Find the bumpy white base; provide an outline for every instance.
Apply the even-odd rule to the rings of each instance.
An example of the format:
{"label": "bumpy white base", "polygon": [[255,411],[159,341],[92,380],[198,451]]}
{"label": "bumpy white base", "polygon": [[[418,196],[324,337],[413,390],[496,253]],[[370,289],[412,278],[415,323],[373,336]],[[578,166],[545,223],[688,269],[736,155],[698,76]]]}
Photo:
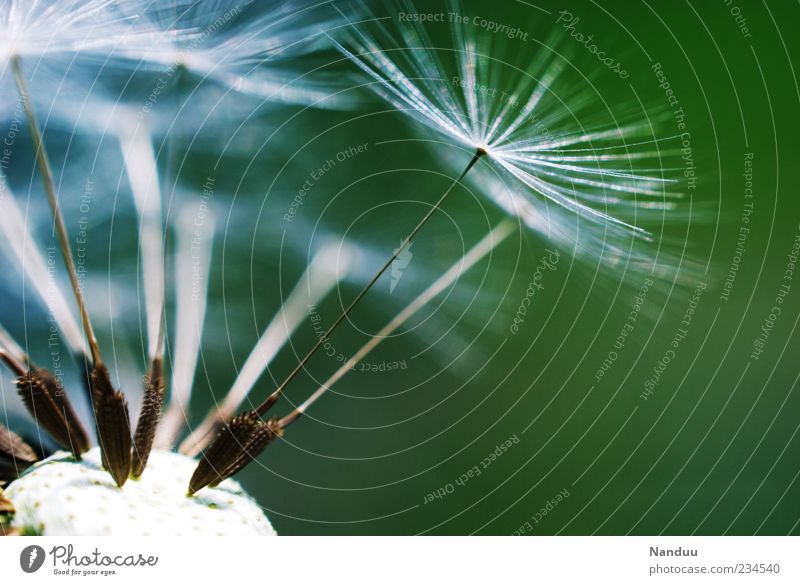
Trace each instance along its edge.
{"label": "bumpy white base", "polygon": [[161,536],[182,535],[276,535],[275,531],[260,508],[234,480],[226,480],[216,488],[206,488],[191,497],[186,496],[187,485],[197,461],[176,453],[153,450],[144,474],[139,480],[128,480],[122,488],[117,487],[108,473],[102,469],[99,448],[93,448],[77,463],[68,453],[60,452],[30,468],[25,474],[6,487],[5,493],[17,510],[11,525],[30,533],[45,535],[157,535]]}

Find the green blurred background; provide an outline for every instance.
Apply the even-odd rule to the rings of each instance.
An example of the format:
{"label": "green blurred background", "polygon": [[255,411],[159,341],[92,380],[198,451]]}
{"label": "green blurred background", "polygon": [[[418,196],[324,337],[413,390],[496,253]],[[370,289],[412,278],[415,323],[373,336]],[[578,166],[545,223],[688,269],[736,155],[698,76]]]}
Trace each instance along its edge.
{"label": "green blurred background", "polygon": [[[796,4],[734,2],[468,2],[463,12],[522,27],[530,40],[510,45],[516,62],[523,62],[563,24],[555,22],[564,9],[580,19],[576,25],[631,72],[625,81],[602,69],[572,38],[561,39],[577,69],[590,77],[611,108],[624,107],[638,96],[645,105],[665,109],[666,99],[651,64],[660,63],[684,109],[698,176],[696,191],[665,228],[665,237],[683,258],[680,287],[659,287],[647,294],[642,315],[622,349],[613,347],[645,278],[640,273],[565,257],[546,279],[517,335],[508,330],[548,241],[526,230],[512,236],[493,257],[463,276],[445,299],[429,307],[396,337],[382,344],[367,361],[405,362],[405,369],[383,372],[353,371],[238,478],[267,512],[280,534],[797,534],[800,509],[797,367],[800,281],[793,281],[760,357],[752,358],[753,344],[776,302],[791,248],[800,231],[797,166],[800,93],[793,63],[799,52],[791,24],[800,16]],[[342,236],[366,253],[356,275],[317,308],[329,323],[449,183],[469,154],[446,144],[421,142],[413,121],[370,98],[355,112],[259,107],[243,128],[209,128],[208,140],[238,140],[240,154],[219,160],[214,152],[188,150],[188,138],[174,137],[159,155],[166,178],[187,191],[200,189],[214,164],[217,228],[203,354],[194,389],[191,423],[197,424],[228,387],[261,332],[305,268],[310,253],[328,237]],[[352,352],[504,216],[472,186],[460,188],[414,242],[412,260],[393,293],[386,275],[332,341],[344,356]],[[100,201],[110,212],[93,222],[91,238],[111,244],[91,260],[98,275],[112,265],[119,283],[136,283],[136,246],[129,202]],[[257,403],[291,370],[316,337],[307,322],[279,355],[252,394]],[[367,151],[338,164],[315,185],[291,223],[282,217],[310,172],[337,153],[360,143]],[[697,282],[706,284],[686,335],[650,397],[642,398],[646,383],[674,340]],[[752,152],[753,212],[730,297],[722,300],[723,284],[736,254],[745,200],[745,157]],[[338,366],[320,354],[286,394],[292,404],[303,399]],[[119,311],[115,332],[141,361],[136,300]],[[11,330],[25,328],[31,339],[47,333],[34,306],[23,323],[7,305],[1,315]],[[453,46],[447,24],[428,26],[435,44]],[[615,348],[618,358],[598,382],[596,372]],[[481,463],[509,439],[511,446],[484,468]],[[447,5],[426,1],[424,10],[448,12]],[[375,14],[395,16],[390,8],[378,6]],[[581,91],[578,83],[555,91]],[[476,465],[481,472],[459,482]]]}

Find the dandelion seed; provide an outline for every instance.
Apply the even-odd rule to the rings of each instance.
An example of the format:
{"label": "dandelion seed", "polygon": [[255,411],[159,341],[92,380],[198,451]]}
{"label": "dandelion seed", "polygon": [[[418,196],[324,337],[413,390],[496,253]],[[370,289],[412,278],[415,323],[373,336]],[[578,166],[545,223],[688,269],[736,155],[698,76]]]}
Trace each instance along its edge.
{"label": "dandelion seed", "polygon": [[51,209],[64,261],[81,317],[91,356],[92,366],[88,379],[91,391],[96,423],[104,463],[119,487],[126,482],[131,468],[131,439],[127,403],[123,394],[114,389],[101,355],[80,286],[65,224],[61,215],[51,167],[45,148],[18,57],[13,57],[12,64],[14,76],[25,111],[31,136],[46,195]]}
{"label": "dandelion seed", "polygon": [[16,479],[23,471],[38,461],[38,457],[32,448],[23,440],[17,435],[4,426],[0,424],[0,484]]}
{"label": "dandelion seed", "polygon": [[[240,427],[232,429],[229,424],[223,425],[222,429],[205,453],[190,483],[189,493],[194,493],[214,481],[213,470],[218,473],[218,478],[224,478],[241,469],[267,445],[278,436],[276,429],[277,419],[272,418],[265,422],[260,420],[274,405],[287,387],[305,367],[308,362],[328,340],[332,334],[360,302],[380,278],[407,248],[417,234],[433,216],[442,204],[460,183],[485,152],[479,148],[463,171],[402,241],[400,245],[389,258],[339,316],[326,330],[285,379],[257,408],[235,419]],[[239,446],[239,451],[233,448],[234,443]]]}
{"label": "dandelion seed", "polygon": [[137,479],[145,469],[160,418],[165,390],[163,367],[165,269],[161,211],[161,198],[157,165],[150,135],[141,124],[124,130],[120,134],[120,143],[139,218],[140,231],[139,236],[147,328],[149,369],[145,379],[145,390],[139,417],[133,440],[133,464],[131,475]]}
{"label": "dandelion seed", "polygon": [[[284,429],[298,418],[336,382],[362,360],[380,343],[410,319],[420,310],[455,282],[460,276],[489,254],[515,230],[513,222],[506,220],[493,229],[431,285],[411,302],[349,359],[317,390],[304,402],[284,418],[272,417],[265,421],[261,420],[291,379],[292,374],[258,408],[236,417],[228,424],[224,425],[215,440],[205,452],[190,481],[189,493],[193,494],[208,485],[212,486],[239,471],[262,452],[265,447],[282,435]],[[341,318],[329,328],[324,338],[326,340]],[[304,365],[313,353],[313,348],[299,364]],[[350,308],[358,302],[358,296]],[[347,309],[342,315],[348,315]]]}
{"label": "dandelion seed", "polygon": [[[431,130],[485,158],[535,196],[543,198],[595,224],[645,239],[650,237],[646,230],[617,216],[635,216],[635,210],[658,206],[667,210],[681,194],[669,191],[674,182],[666,177],[661,163],[652,172],[634,171],[631,164],[659,160],[667,151],[660,151],[647,121],[620,124],[616,119],[608,127],[584,128],[573,118],[586,101],[571,87],[563,92],[575,102],[571,104],[559,93],[567,62],[544,47],[525,71],[513,70],[517,83],[501,82],[502,54],[490,35],[478,36],[464,24],[451,24],[454,46],[437,48],[421,23],[410,23],[392,30],[378,23],[374,37],[355,25],[346,41],[333,43],[372,81],[371,88],[393,106]],[[520,200],[512,211],[530,226],[533,222],[531,205]],[[460,3],[451,1],[449,12],[463,14]],[[415,13],[413,4],[404,3],[404,12]]]}
{"label": "dandelion seed", "polygon": [[[78,459],[89,447],[89,440],[59,380],[47,370],[34,366],[23,349],[17,344],[6,330],[0,326],[0,357],[17,376],[16,384],[24,405],[33,418],[64,448],[70,450]],[[8,240],[14,257],[22,267],[34,267],[24,270],[33,283],[45,302],[50,304],[52,312],[67,338],[76,357],[84,358],[84,348],[78,327],[62,296],[56,292],[46,291],[47,273],[42,257],[25,232],[24,223],[12,196],[5,188],[0,201],[0,227]]]}
{"label": "dandelion seed", "polygon": [[189,481],[188,495],[192,495],[209,484],[213,487],[239,470],[251,459],[257,456],[267,444],[281,435],[277,419],[273,418],[265,422],[261,420],[260,415],[254,412],[249,412],[245,414],[237,416],[225,424],[211,445],[203,454]]}
{"label": "dandelion seed", "polygon": [[[613,214],[610,209],[624,209],[623,216],[638,208],[670,207],[666,200],[681,195],[666,191],[671,181],[665,177],[662,164],[652,174],[632,170],[632,162],[659,158],[660,154],[648,132],[650,126],[641,123],[588,130],[566,122],[572,112],[562,100],[553,98],[553,87],[566,67],[563,60],[542,52],[516,86],[500,100],[487,98],[497,92],[481,92],[481,88],[493,88],[497,55],[490,52],[489,41],[469,35],[466,24],[453,24],[454,49],[445,51],[447,59],[438,57],[422,23],[398,28],[394,35],[379,23],[380,40],[363,32],[359,26],[353,26],[350,38],[342,42],[330,39],[372,82],[373,89],[398,110],[407,113],[423,125],[473,153],[465,168],[388,260],[272,394],[245,417],[264,416],[323,343],[340,324],[481,159],[485,158],[533,193],[591,223],[643,240],[651,238],[646,230]],[[232,429],[224,427],[217,440],[223,446],[210,445],[215,461],[199,467],[189,490],[194,493],[211,477],[210,466],[221,468],[225,478],[224,458],[234,456],[223,448],[236,435]],[[529,226],[537,225],[534,217],[539,211],[523,199],[505,207]],[[545,135],[530,122],[535,112],[556,130]],[[282,428],[303,412],[305,405],[277,424]],[[631,155],[631,146],[646,145],[648,149]],[[327,389],[324,385],[309,399],[312,403]],[[459,2],[452,2],[450,13],[461,13]],[[411,3],[404,3],[404,12],[416,13]],[[260,424],[274,426],[274,418]]]}
{"label": "dandelion seed", "polygon": [[61,381],[48,371],[34,365],[22,349],[0,325],[0,358],[17,376],[16,385],[20,396],[25,407],[37,423],[62,447],[71,451],[76,458],[80,459],[82,453],[89,449],[89,439],[63,388]]}
{"label": "dandelion seed", "polygon": [[33,366],[27,368],[17,369],[19,366],[9,362],[12,368],[17,370],[19,377],[16,382],[19,393],[27,409],[40,426],[48,432],[58,444],[72,452],[76,459],[80,459],[82,453],[88,450],[89,446],[88,437],[64,391],[59,381],[47,370]]}
{"label": "dandelion seed", "polygon": [[233,91],[253,95],[270,101],[325,107],[346,107],[353,102],[338,95],[339,77],[317,70],[299,72],[294,66],[296,61],[317,51],[327,43],[324,31],[334,31],[343,25],[344,18],[328,3],[315,0],[283,0],[262,4],[249,0],[183,0],[166,4],[150,3],[141,11],[137,5],[121,5],[121,10],[128,13],[143,30],[158,31],[158,38],[150,47],[144,48],[141,43],[119,47],[115,56],[132,62],[138,68],[149,67],[173,77],[177,68],[203,81],[214,81]]}

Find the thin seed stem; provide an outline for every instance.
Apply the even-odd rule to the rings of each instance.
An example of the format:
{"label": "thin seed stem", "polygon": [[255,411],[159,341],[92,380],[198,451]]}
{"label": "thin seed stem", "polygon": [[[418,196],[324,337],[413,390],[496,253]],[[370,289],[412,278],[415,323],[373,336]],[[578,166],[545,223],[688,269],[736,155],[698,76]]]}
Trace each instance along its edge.
{"label": "thin seed stem", "polygon": [[17,358],[10,353],[4,349],[0,349],[0,360],[6,363],[6,364],[18,377],[23,375],[27,372],[27,368],[25,364],[21,363]]}
{"label": "thin seed stem", "polygon": [[4,327],[0,323],[0,350],[12,357],[19,363],[28,363],[29,361],[27,354],[12,337]]}
{"label": "thin seed stem", "polygon": [[284,428],[293,422],[299,417],[343,376],[370,353],[373,349],[455,281],[462,274],[467,271],[501,243],[514,231],[515,225],[513,221],[507,219],[496,226],[490,233],[485,236],[458,261],[407,306],[365,344],[327,380],[305,401],[289,414],[279,421],[279,427]]}
{"label": "thin seed stem", "polygon": [[22,71],[19,56],[14,56],[11,60],[13,72],[18,91],[23,104],[35,151],[37,162],[51,209],[60,245],[72,287],[78,306],[85,331],[90,347],[94,366],[102,366],[103,364],[99,349],[81,290],[66,228],[60,210],[51,167],[44,145],[40,128],[31,103],[27,84]]}
{"label": "thin seed stem", "polygon": [[255,411],[262,417],[278,399],[287,386],[303,369],[312,356],[328,341],[331,335],[389,267],[439,208],[450,194],[477,162],[486,151],[479,148],[459,177],[452,182],[450,186],[403,241],[397,249],[353,300],[315,344],[283,382]]}

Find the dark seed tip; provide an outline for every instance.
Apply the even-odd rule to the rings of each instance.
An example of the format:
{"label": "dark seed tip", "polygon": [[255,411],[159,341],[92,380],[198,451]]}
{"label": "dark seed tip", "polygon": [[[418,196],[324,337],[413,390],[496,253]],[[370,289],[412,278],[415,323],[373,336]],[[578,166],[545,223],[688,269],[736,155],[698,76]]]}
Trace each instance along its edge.
{"label": "dark seed tip", "polygon": [[25,374],[17,379],[16,384],[20,395],[26,408],[39,426],[49,433],[61,447],[71,452],[77,457],[89,449],[89,439],[79,420],[60,383],[50,372],[42,368],[32,367]]}
{"label": "dark seed tip", "polygon": [[145,381],[145,391],[140,413],[133,441],[133,468],[131,473],[133,477],[140,477],[145,470],[152,447],[157,427],[161,417],[163,400],[165,392],[165,386],[162,371],[162,364],[160,359],[154,359]]}
{"label": "dark seed tip", "polygon": [[240,471],[263,451],[280,433],[279,421],[275,418],[263,422],[255,411],[233,418],[229,424],[224,425],[216,438],[202,456],[190,481],[189,491],[193,493],[209,485],[215,487]]}
{"label": "dark seed tip", "polygon": [[104,465],[112,476],[118,487],[122,487],[130,475],[132,463],[130,424],[127,403],[122,393],[114,390],[112,386],[106,368],[102,367],[97,367],[91,372],[90,377],[98,436]]}
{"label": "dark seed tip", "polygon": [[5,495],[2,489],[0,487],[0,514],[10,515],[15,513],[15,509],[12,503]]}

